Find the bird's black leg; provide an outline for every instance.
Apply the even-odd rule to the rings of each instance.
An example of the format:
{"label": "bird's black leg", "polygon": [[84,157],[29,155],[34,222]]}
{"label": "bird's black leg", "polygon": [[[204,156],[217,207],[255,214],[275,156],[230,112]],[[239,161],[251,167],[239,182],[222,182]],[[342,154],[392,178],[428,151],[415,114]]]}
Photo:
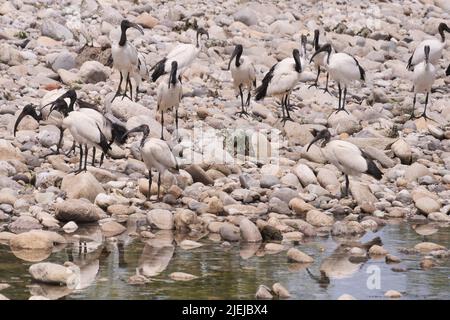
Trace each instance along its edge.
{"label": "bird's black leg", "polygon": [[128,77],[129,84],[130,88],[130,97],[129,97],[131,101],[133,101],[132,98],[132,90],[133,92],[132,87],[132,83],[130,78]]}
{"label": "bird's black leg", "polygon": [[349,186],[349,179],[347,174],[345,174],[345,180],[346,184],[345,189],[343,195],[343,197],[347,197],[348,196]]}
{"label": "bird's black leg", "polygon": [[106,154],[102,152],[99,164],[99,169],[102,165],[104,160],[105,155]]}
{"label": "bird's black leg", "polygon": [[241,111],[236,113],[237,114],[242,117],[243,115],[247,115],[249,114],[245,111],[244,106],[243,93],[242,88],[242,84],[240,84],[239,87],[239,93],[241,100]]}
{"label": "bird's black leg", "polygon": [[92,166],[95,167],[95,161],[96,149],[94,145],[93,149],[92,160]]}
{"label": "bird's black leg", "polygon": [[246,105],[247,107],[250,106],[251,91],[249,88],[246,102]]}
{"label": "bird's black leg", "polygon": [[64,131],[63,130],[62,128],[59,128],[60,132],[59,140],[57,146],[56,152],[59,154],[59,152],[62,146],[63,136]]}
{"label": "bird's black leg", "polygon": [[285,107],[287,115],[287,119],[291,120],[292,122],[292,117],[291,119],[289,112],[290,106],[289,99],[289,95],[287,95],[285,99]]}
{"label": "bird's black leg", "polygon": [[124,93],[122,95],[122,100],[126,97],[130,98],[127,95],[128,86],[130,82],[129,76],[130,74],[128,71],[127,76],[125,81],[126,83]]}
{"label": "bird's black leg", "polygon": [[148,170],[149,180],[148,189],[147,200],[150,200],[151,195],[152,179],[152,174],[151,169]]}
{"label": "bird's black leg", "polygon": [[161,140],[164,140],[163,134],[164,118],[164,114],[162,110],[161,111]]}
{"label": "bird's black leg", "polygon": [[331,95],[332,95],[328,89],[329,74],[327,71],[326,80],[326,86],[324,90],[324,94],[326,92],[330,94]]}
{"label": "bird's black leg", "polygon": [[425,102],[424,111],[420,117],[420,118],[422,117],[426,119],[428,119],[427,114],[426,116],[427,103],[428,105],[429,92],[427,92],[426,95]]}
{"label": "bird's black leg", "polygon": [[175,120],[177,133],[178,135],[178,108],[175,108]]}
{"label": "bird's black leg", "polygon": [[[283,114],[282,123],[283,121],[283,126],[284,126],[287,120],[292,120],[290,116],[287,107],[287,103],[288,97],[286,94],[286,96],[282,98],[281,102]],[[286,110],[286,114],[285,116],[285,112]]]}
{"label": "bird's black leg", "polygon": [[414,113],[416,101],[416,94],[415,92],[413,99],[413,105],[412,110],[410,115],[410,119],[414,119],[415,117]]}
{"label": "bird's black leg", "polygon": [[79,144],[80,151],[80,155],[79,168],[76,172],[75,170],[75,174],[77,174],[81,172],[82,171],[82,167],[83,153],[83,149],[81,144]]}
{"label": "bird's black leg", "polygon": [[345,111],[348,115],[349,113],[345,108],[345,104],[347,92],[347,87],[345,86],[343,91],[343,95],[342,106],[341,110]]}
{"label": "bird's black leg", "polygon": [[122,72],[118,72],[120,73],[120,79],[118,88],[111,102],[112,103],[115,99],[116,97],[120,95],[122,80],[123,82],[123,77]]}
{"label": "bird's black leg", "polygon": [[314,83],[309,86],[308,89],[312,87],[316,87],[317,89],[318,85],[318,82],[319,76],[321,72],[320,65],[317,69],[317,75]]}
{"label": "bird's black leg", "polygon": [[160,192],[161,178],[161,174],[159,171],[158,176],[158,184],[157,195],[158,193],[157,198],[159,201],[160,197]]}
{"label": "bird's black leg", "polygon": [[70,149],[65,155],[65,156],[69,156],[69,155],[73,150],[74,152],[76,147],[76,143],[74,140],[72,146]]}
{"label": "bird's black leg", "polygon": [[336,113],[340,111],[341,109],[341,104],[342,92],[341,87],[339,82],[338,84],[338,97],[339,101],[338,108],[336,111]]}
{"label": "bird's black leg", "polygon": [[85,148],[84,161],[84,170],[86,173],[87,169],[87,160],[88,152],[88,148],[87,144],[85,144]]}
{"label": "bird's black leg", "polygon": [[138,96],[139,90],[139,86],[137,83],[136,85],[135,100],[135,102],[139,101]]}

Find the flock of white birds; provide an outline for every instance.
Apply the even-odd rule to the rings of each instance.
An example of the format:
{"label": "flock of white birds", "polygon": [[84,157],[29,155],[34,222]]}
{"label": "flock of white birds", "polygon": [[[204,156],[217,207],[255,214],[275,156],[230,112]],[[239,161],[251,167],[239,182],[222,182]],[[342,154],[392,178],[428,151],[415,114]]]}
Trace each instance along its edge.
{"label": "flock of white birds", "polygon": [[[74,140],[74,144],[71,151],[78,145],[80,149],[80,161],[77,173],[86,171],[88,150],[93,149],[92,165],[95,165],[95,150],[99,148],[103,152],[100,163],[111,148],[113,142],[123,144],[129,134],[139,132],[143,134],[140,146],[141,155],[149,173],[149,197],[152,183],[152,168],[158,172],[158,199],[160,194],[161,175],[167,170],[178,171],[177,161],[163,136],[164,112],[175,108],[176,129],[178,133],[178,109],[182,96],[182,74],[191,65],[202,49],[202,36],[209,38],[208,32],[202,28],[197,29],[195,44],[179,44],[149,70],[146,66],[144,56],[127,40],[127,29],[134,28],[144,33],[140,26],[125,19],[121,23],[121,39],[112,45],[113,68],[120,72],[120,81],[112,101],[118,97],[133,99],[133,79],[135,90],[135,99],[138,100],[139,86],[143,80],[160,81],[157,91],[157,111],[161,113],[161,139],[149,138],[150,126],[142,125],[128,131],[114,116],[100,112],[97,107],[78,98],[75,90],[70,90],[57,99],[39,109],[32,105],[27,105],[19,116],[14,127],[14,136],[21,119],[28,115],[39,121],[55,124],[61,131],[60,139],[56,153],[60,150],[64,129],[69,130]],[[306,56],[306,36],[302,36],[300,50],[294,48],[292,55],[273,65],[264,77],[258,87],[255,68],[250,58],[243,55],[244,49],[242,45],[238,44],[232,54],[228,66],[233,79],[233,85],[241,101],[241,110],[237,113],[242,116],[247,115],[253,90],[257,101],[271,95],[279,98],[282,111],[282,121],[292,120],[289,113],[294,107],[289,104],[289,96],[300,80],[301,74],[309,63],[313,63],[317,71],[317,78],[312,86],[317,86],[321,71],[327,72],[325,92],[328,91],[328,81],[330,77],[338,86],[339,103],[336,112],[345,111],[347,88],[353,81],[365,81],[365,72],[355,57],[346,53],[334,51],[330,43],[319,45],[319,31],[315,29],[313,44],[314,52],[309,62]],[[356,146],[346,141],[332,140],[330,132],[326,129],[313,132],[315,137],[308,147],[318,141],[322,141],[321,148],[324,157],[345,174],[346,186],[344,194],[347,194],[349,183],[348,176],[356,176],[365,173],[378,179],[382,179],[382,173],[372,160]],[[436,64],[442,56],[442,52],[445,46],[445,32],[450,32],[449,28],[444,22],[438,25],[439,38],[426,39],[416,47],[407,64],[407,68],[413,72],[414,100],[411,118],[415,118],[414,111],[417,92],[426,94],[424,110],[420,117],[427,118],[426,111],[429,95],[436,76]],[[445,72],[447,76],[450,72],[450,65]]]}

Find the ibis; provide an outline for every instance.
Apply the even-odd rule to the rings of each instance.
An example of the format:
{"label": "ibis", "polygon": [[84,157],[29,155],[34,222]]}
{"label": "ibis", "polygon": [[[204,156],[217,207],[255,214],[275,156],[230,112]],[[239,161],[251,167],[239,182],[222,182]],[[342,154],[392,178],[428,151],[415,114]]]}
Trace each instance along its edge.
{"label": "ibis", "polygon": [[124,135],[124,140],[130,134],[136,132],[142,132],[143,136],[140,143],[140,150],[142,158],[148,170],[149,184],[148,199],[150,198],[152,179],[152,169],[156,169],[158,172],[158,200],[160,196],[161,175],[167,170],[175,173],[179,173],[178,165],[174,155],[165,141],[155,138],[148,138],[150,132],[150,128],[144,124],[128,131]]}
{"label": "ibis", "polygon": [[[314,63],[314,65],[317,69],[317,75],[314,83],[308,87],[318,87],[318,80],[322,69],[325,69],[326,73],[327,73],[326,78],[326,86],[324,90],[324,92],[328,92],[329,94],[328,87],[328,83],[329,75],[327,70],[326,69],[326,53],[324,52],[319,52],[312,60]],[[316,53],[320,48],[319,42],[320,32],[317,28],[314,32],[314,41],[313,39],[314,49]]]}
{"label": "ibis", "polygon": [[429,97],[429,95],[431,92],[431,88],[435,80],[436,73],[436,69],[430,61],[429,57],[431,48],[427,45],[423,47],[425,59],[414,67],[413,77],[414,91],[413,106],[411,116],[411,118],[415,118],[414,111],[416,101],[416,97],[417,93],[425,93],[425,104],[423,114],[418,118],[423,117],[427,119],[426,111]]}
{"label": "ibis", "polygon": [[239,90],[239,94],[241,99],[241,111],[237,113],[241,115],[248,115],[248,113],[245,109],[244,104],[243,90],[248,90],[247,98],[245,103],[248,107],[250,104],[251,93],[252,87],[256,87],[256,73],[255,68],[251,60],[246,56],[242,56],[243,50],[243,46],[239,43],[235,48],[230,59],[228,66],[228,70],[232,69],[231,70],[233,80],[233,84],[235,91]]}
{"label": "ibis", "polygon": [[180,78],[183,71],[193,62],[200,52],[202,48],[199,41],[199,36],[201,40],[201,35],[206,35],[209,40],[209,33],[205,29],[201,27],[197,29],[196,38],[196,44],[180,44],[168,53],[166,57],[165,57],[154,65],[150,70],[154,70],[151,77],[154,82],[161,76],[165,74],[169,73],[172,67],[172,61],[177,61],[178,65],[178,75]]}
{"label": "ibis", "polygon": [[307,153],[311,146],[316,142],[322,140],[321,147],[321,151],[326,160],[333,165],[345,175],[346,187],[344,192],[344,196],[348,196],[349,184],[349,176],[359,176],[363,173],[370,175],[379,180],[382,178],[382,173],[376,165],[366,154],[353,144],[349,142],[341,140],[331,140],[331,135],[327,128],[320,131],[313,130],[314,139],[310,143],[307,148]]}
{"label": "ibis", "polygon": [[167,82],[165,81],[161,82],[157,90],[157,112],[161,112],[161,139],[163,139],[164,112],[171,108],[175,108],[175,117],[176,129],[178,133],[178,109],[182,96],[182,85],[180,80],[178,79],[177,74],[178,65],[177,61],[172,61],[171,67],[171,71]]}
{"label": "ibis", "polygon": [[[86,171],[88,150],[91,147],[96,147],[102,150],[105,155],[111,148],[111,147],[96,121],[82,112],[78,111],[72,111],[63,119],[62,124],[63,128],[69,130],[74,140],[79,144],[80,152],[80,159],[78,172]],[[83,162],[83,154],[84,152],[84,167],[82,166]],[[83,146],[85,148],[83,153]]]}
{"label": "ibis", "polygon": [[136,84],[136,101],[142,76],[144,79],[148,73],[146,65],[142,55],[138,53],[137,49],[128,41],[126,33],[129,28],[134,28],[144,34],[143,29],[137,24],[126,20],[122,20],[121,25],[121,36],[118,43],[114,43],[111,49],[111,52],[113,60],[113,67],[119,71],[120,77],[119,85],[112,101],[118,96],[120,95],[122,83],[125,78],[125,89],[122,95],[122,99],[127,96],[128,85],[130,88],[130,100],[132,100],[132,84],[130,79],[130,75],[135,80]]}
{"label": "ibis", "polygon": [[442,56],[442,52],[445,46],[445,32],[450,32],[450,28],[444,23],[440,23],[438,27],[438,31],[440,35],[440,39],[437,38],[427,39],[421,42],[415,49],[413,53],[410,57],[407,64],[407,70],[413,70],[415,66],[424,61],[425,57],[424,51],[425,45],[430,47],[429,57],[428,59],[432,64],[436,64],[441,57]]}
{"label": "ibis", "polygon": [[293,49],[293,58],[286,58],[276,64],[267,72],[262,81],[262,83],[256,90],[256,94],[255,98],[257,101],[262,99],[267,96],[274,96],[279,97],[283,115],[282,120],[284,123],[288,120],[292,120],[289,113],[289,107],[288,103],[291,92],[300,80],[300,75],[302,71],[302,67],[300,57],[299,49]]}
{"label": "ibis", "polygon": [[325,59],[326,67],[331,78],[337,82],[339,95],[339,106],[336,112],[343,111],[348,112],[345,108],[345,103],[347,92],[347,86],[352,82],[357,80],[360,81],[365,81],[365,72],[355,57],[346,53],[332,53],[332,49],[331,44],[327,43],[314,53],[310,61],[310,62],[324,51],[327,54]]}

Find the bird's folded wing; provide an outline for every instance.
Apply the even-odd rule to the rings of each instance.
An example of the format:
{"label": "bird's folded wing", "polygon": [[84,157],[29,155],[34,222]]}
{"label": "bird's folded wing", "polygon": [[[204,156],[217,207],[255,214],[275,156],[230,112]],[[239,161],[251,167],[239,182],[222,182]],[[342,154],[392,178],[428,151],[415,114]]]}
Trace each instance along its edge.
{"label": "bird's folded wing", "polygon": [[331,155],[342,167],[351,168],[359,172],[365,172],[367,169],[367,163],[365,159],[361,154],[361,152],[358,147],[344,141],[339,141],[339,143],[333,144],[333,147],[328,149],[331,153]]}

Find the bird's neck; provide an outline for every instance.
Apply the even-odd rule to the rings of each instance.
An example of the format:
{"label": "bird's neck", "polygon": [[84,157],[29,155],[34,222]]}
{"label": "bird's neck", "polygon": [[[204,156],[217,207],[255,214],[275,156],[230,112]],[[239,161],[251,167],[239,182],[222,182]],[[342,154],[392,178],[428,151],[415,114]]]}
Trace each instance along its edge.
{"label": "bird's neck", "polygon": [[127,41],[126,30],[127,29],[123,28],[121,30],[121,37],[119,42],[119,46],[123,46],[125,45]]}
{"label": "bird's neck", "polygon": [[240,60],[241,56],[241,53],[238,53],[235,59],[235,63],[236,67],[239,67],[241,64]]}

